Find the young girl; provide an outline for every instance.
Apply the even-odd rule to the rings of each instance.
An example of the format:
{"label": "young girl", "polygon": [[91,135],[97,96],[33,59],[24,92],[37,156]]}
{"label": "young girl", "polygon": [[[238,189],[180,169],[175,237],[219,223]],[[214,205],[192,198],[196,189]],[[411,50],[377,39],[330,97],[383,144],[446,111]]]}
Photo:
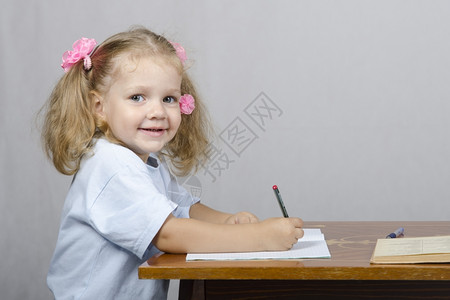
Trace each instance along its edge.
{"label": "young girl", "polygon": [[206,159],[208,143],[208,125],[203,104],[184,68],[185,53],[182,47],[144,28],[137,28],[111,37],[96,47],[95,40],[83,38],[75,43],[72,50],[64,53],[62,66],[66,73],[58,82],[48,101],[42,135],[46,152],[59,172],[74,177],[64,205],[58,239],[48,275],[48,284],[57,299],[163,299],[167,297],[168,281],[138,279],[138,266],[160,251],[175,253],[287,250],[303,235],[301,218],[272,218],[260,222],[253,214],[245,212],[235,214],[221,213],[202,204],[179,185],[168,170],[165,159],[170,159],[172,168],[177,174],[185,175],[197,169],[198,164]]}

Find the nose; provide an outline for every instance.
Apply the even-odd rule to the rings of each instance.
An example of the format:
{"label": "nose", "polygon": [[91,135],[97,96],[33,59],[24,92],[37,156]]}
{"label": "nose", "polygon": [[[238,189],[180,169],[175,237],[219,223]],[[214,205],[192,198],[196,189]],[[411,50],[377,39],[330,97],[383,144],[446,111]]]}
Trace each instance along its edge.
{"label": "nose", "polygon": [[147,109],[147,113],[146,117],[149,119],[164,119],[166,116],[166,111],[162,101],[158,101],[157,100],[153,101],[149,101],[148,104]]}

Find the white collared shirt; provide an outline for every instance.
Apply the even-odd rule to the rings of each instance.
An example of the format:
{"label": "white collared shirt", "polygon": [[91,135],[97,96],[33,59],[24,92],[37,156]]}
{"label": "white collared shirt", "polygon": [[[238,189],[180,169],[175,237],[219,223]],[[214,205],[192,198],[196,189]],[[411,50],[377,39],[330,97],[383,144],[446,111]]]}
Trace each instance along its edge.
{"label": "white collared shirt", "polygon": [[64,204],[58,238],[47,279],[48,285],[57,299],[167,299],[168,281],[158,280],[138,280],[138,266],[159,251],[151,242],[170,213],[179,218],[188,218],[190,206],[200,200],[191,196],[184,188],[177,184],[176,180],[168,171],[167,166],[152,155],[146,164],[129,149],[109,142],[104,139],[99,139],[94,148],[94,154],[83,159],[80,169],[74,178]]}

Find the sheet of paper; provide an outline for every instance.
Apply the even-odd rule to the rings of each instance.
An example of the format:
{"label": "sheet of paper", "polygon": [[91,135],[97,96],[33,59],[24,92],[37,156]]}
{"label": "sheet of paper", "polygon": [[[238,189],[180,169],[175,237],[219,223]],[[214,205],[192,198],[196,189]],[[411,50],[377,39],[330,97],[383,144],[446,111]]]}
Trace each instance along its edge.
{"label": "sheet of paper", "polygon": [[438,236],[436,237],[430,237],[408,238],[386,239],[381,239],[377,241],[377,245],[375,249],[374,256],[390,256],[413,255],[429,254],[438,253],[450,253],[450,236]]}
{"label": "sheet of paper", "polygon": [[304,235],[290,250],[284,251],[245,252],[235,253],[202,253],[188,254],[186,258],[187,261],[202,260],[245,260],[268,259],[289,259],[312,258],[330,258],[331,256],[323,234],[322,234],[320,229],[304,229]]}

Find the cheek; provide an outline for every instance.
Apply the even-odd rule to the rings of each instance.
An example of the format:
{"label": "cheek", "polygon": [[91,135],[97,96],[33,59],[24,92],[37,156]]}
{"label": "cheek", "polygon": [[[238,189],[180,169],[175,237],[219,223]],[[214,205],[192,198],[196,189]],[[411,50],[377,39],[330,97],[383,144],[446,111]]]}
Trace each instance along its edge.
{"label": "cheek", "polygon": [[136,117],[134,112],[126,107],[127,106],[116,105],[112,105],[108,107],[107,116],[108,114],[108,120],[114,122],[124,122],[128,123],[130,121],[135,119]]}
{"label": "cheek", "polygon": [[106,114],[106,121],[109,125],[112,130],[117,134],[121,133],[133,127],[135,127],[138,121],[136,116],[133,113],[133,112],[125,108],[121,107],[114,106],[110,106]]}
{"label": "cheek", "polygon": [[181,123],[181,116],[180,112],[176,112],[178,113],[174,113],[171,118],[171,127],[174,129],[178,130]]}
{"label": "cheek", "polygon": [[117,121],[117,117],[116,117],[114,108],[109,108],[105,110],[104,115],[104,120],[108,123],[110,127],[115,127],[115,122]]}
{"label": "cheek", "polygon": [[177,131],[181,123],[181,114],[179,114],[176,119],[176,122],[175,120]]}

